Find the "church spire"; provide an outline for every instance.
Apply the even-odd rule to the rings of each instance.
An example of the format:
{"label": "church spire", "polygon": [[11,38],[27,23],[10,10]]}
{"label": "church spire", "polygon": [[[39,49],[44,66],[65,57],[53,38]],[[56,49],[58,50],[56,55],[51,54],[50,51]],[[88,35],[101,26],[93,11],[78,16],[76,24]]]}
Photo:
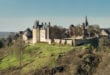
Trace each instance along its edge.
{"label": "church spire", "polygon": [[87,15],[85,18],[85,26],[86,26],[90,25],[88,23]]}

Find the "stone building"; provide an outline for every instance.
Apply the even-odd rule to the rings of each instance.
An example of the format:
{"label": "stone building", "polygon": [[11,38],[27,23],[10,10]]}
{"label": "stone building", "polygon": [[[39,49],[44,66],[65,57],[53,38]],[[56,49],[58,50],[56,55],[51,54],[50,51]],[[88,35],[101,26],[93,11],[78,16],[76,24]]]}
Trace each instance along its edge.
{"label": "stone building", "polygon": [[32,43],[32,30],[28,28],[23,32],[22,39],[23,39],[25,43]]}
{"label": "stone building", "polygon": [[46,24],[42,23],[40,25],[39,21],[36,21],[36,22],[33,27],[32,31],[33,39],[32,37],[33,43],[34,44],[38,42],[48,42],[49,38],[49,26],[50,22],[48,25],[45,23]]}
{"label": "stone building", "polygon": [[[87,17],[85,17],[85,22],[81,25],[76,25],[78,26],[72,25],[70,25],[69,29],[66,30],[66,32],[62,32],[61,29],[59,30],[60,31],[56,30],[57,31],[55,34],[54,32],[56,31],[50,26],[50,21],[47,25],[47,23],[39,23],[39,21],[36,21],[34,25],[33,26],[32,31],[28,31],[30,30],[28,28],[25,32],[24,30],[23,36],[23,40],[27,43],[27,42],[33,44],[40,42],[46,42],[50,44],[52,43],[63,44],[69,44],[74,45],[72,44],[76,45],[77,41],[76,40],[80,40],[81,43],[82,41],[83,40],[89,38],[91,38],[90,34],[91,35],[94,34],[99,31],[97,31],[98,28],[97,27],[92,25],[91,27],[88,22]],[[62,38],[56,38],[55,35],[52,39],[51,37],[52,35],[59,34],[59,35],[56,36],[61,36],[60,34],[62,34],[64,33],[69,36],[65,38],[64,36],[62,40]],[[74,44],[74,41],[72,40],[75,40],[75,42]],[[60,33],[56,33],[58,32],[61,32]],[[93,37],[95,37],[94,35]],[[91,33],[92,31],[92,34]],[[79,43],[79,41],[78,42]]]}
{"label": "stone building", "polygon": [[71,26],[70,24],[69,31],[69,36],[72,38],[78,39],[82,39],[86,37],[88,37],[88,30],[89,24],[87,19],[87,15],[85,18],[85,22],[81,25],[78,25],[76,26],[72,24]]}

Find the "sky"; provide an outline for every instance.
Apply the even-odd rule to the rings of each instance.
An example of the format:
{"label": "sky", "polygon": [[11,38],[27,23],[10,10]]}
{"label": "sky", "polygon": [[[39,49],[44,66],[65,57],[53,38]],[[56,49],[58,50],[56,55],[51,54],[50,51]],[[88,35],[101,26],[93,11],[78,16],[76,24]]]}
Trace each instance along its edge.
{"label": "sky", "polygon": [[85,16],[89,16],[88,17],[89,24],[97,24],[101,26],[99,27],[106,28],[110,27],[110,0],[0,0],[0,31],[19,31],[24,30],[29,27],[32,28],[32,27],[37,19],[38,20],[41,22],[51,22],[51,25],[58,25],[64,27],[69,27],[70,24],[76,24],[74,25],[82,24],[85,20]]}

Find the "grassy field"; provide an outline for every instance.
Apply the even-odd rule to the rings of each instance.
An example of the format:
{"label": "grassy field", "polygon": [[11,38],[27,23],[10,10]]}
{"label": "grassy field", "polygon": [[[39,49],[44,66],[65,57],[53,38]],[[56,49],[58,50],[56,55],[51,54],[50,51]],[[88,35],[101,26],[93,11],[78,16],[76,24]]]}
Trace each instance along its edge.
{"label": "grassy field", "polygon": [[[0,60],[0,70],[15,69],[21,67],[21,70],[20,70],[22,74],[25,74],[31,71],[33,71],[43,68],[41,67],[49,66],[47,67],[52,67],[58,64],[56,64],[56,60],[59,56],[60,55],[61,55],[68,52],[73,49],[73,47],[66,45],[61,45],[63,46],[59,45],[49,45],[45,43],[39,43],[35,45],[28,46],[23,50],[22,59],[20,60],[19,56],[20,57],[19,53],[16,52],[16,50],[14,50],[15,48],[13,50],[9,50],[12,52],[7,55],[7,56]],[[9,48],[11,49],[13,48]],[[21,62],[21,65],[20,63]]]}

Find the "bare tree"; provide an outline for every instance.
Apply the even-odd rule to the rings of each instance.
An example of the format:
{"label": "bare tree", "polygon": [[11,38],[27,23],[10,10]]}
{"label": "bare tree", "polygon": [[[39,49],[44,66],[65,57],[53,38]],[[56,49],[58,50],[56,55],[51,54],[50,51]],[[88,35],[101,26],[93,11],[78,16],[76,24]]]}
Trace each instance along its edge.
{"label": "bare tree", "polygon": [[25,47],[25,44],[21,38],[18,38],[14,44],[13,45],[13,49],[14,47],[13,51],[14,49],[17,57],[18,57],[20,66],[22,66],[23,55],[23,51]]}

